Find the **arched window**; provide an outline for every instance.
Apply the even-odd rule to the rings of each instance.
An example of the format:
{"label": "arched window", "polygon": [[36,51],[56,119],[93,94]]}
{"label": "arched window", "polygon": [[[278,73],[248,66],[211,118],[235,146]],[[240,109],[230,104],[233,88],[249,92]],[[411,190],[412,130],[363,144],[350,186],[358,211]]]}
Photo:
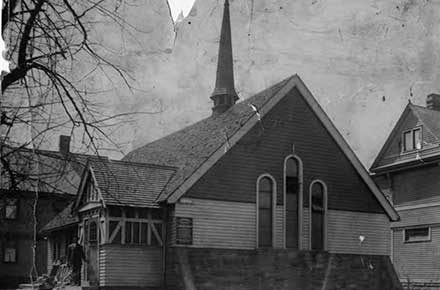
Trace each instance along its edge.
{"label": "arched window", "polygon": [[302,204],[302,167],[301,160],[295,156],[289,156],[285,159],[284,170],[284,177],[285,211],[285,242],[287,248],[300,248],[300,219],[302,211],[300,204]]}
{"label": "arched window", "polygon": [[311,250],[326,250],[326,223],[327,201],[327,189],[325,183],[318,180],[316,180],[311,183],[310,188],[310,198],[309,202],[310,212],[310,246]]}
{"label": "arched window", "polygon": [[273,222],[274,208],[276,188],[275,181],[272,176],[266,174],[259,177],[257,181],[257,219],[258,247],[272,247],[273,243]]}

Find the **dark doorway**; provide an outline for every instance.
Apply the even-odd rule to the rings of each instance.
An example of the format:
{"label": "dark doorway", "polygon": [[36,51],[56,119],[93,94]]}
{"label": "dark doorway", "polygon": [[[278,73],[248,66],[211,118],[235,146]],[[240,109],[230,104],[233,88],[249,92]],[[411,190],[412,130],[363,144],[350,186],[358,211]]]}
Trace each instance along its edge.
{"label": "dark doorway", "polygon": [[98,273],[98,250],[99,228],[96,219],[92,219],[86,222],[85,233],[85,254],[87,261],[85,265],[85,273],[84,280],[88,281],[91,286],[98,286],[98,278],[99,280]]}
{"label": "dark doorway", "polygon": [[320,182],[313,182],[311,190],[311,250],[324,250],[325,246],[325,212],[326,214],[325,205],[326,201],[325,200],[326,197],[324,185]]}
{"label": "dark doorway", "polygon": [[285,188],[286,198],[285,202],[286,214],[286,248],[298,248],[299,241],[298,220],[299,187],[299,165],[297,160],[293,158],[286,159],[285,170]]}

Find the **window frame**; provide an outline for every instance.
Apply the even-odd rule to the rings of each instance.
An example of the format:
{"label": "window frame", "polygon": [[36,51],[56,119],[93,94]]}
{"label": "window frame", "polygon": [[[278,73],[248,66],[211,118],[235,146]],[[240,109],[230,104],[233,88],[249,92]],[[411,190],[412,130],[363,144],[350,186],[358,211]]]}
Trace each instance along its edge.
{"label": "window frame", "polygon": [[[402,234],[403,236],[403,243],[406,244],[416,243],[427,242],[431,242],[432,240],[432,230],[431,226],[427,225],[428,226],[423,226],[411,227],[403,228]],[[416,240],[407,240],[406,238],[406,234],[407,230],[423,229],[426,228],[428,229],[428,236],[425,238],[420,239]]]}
{"label": "window frame", "polygon": [[287,223],[286,224],[287,219],[286,214],[286,203],[287,199],[286,196],[287,190],[286,186],[287,176],[286,174],[287,170],[287,161],[291,158],[295,159],[298,164],[298,248],[299,250],[303,249],[303,239],[302,241],[303,231],[302,227],[303,223],[303,206],[304,208],[303,201],[303,163],[301,159],[298,155],[294,154],[289,154],[291,155],[286,156],[284,160],[283,169],[283,210],[284,214],[283,219],[284,224],[283,227],[283,248],[287,248],[286,242],[287,240],[287,233],[286,229]]}
{"label": "window frame", "polygon": [[[402,154],[414,152],[418,151],[423,149],[423,130],[422,126],[418,126],[413,128],[402,131],[402,137],[401,135],[402,141],[401,152]],[[420,133],[420,148],[417,148],[416,143],[415,136],[415,132],[417,131],[421,132]],[[410,135],[411,148],[407,148],[405,135],[409,133]]]}
{"label": "window frame", "polygon": [[321,184],[323,188],[323,205],[324,209],[323,210],[324,219],[323,224],[323,251],[328,251],[328,188],[325,182],[319,179],[315,179],[310,183],[309,190],[309,227],[308,246],[309,250],[312,250],[312,194],[313,186],[317,183]]}
{"label": "window frame", "polygon": [[[18,241],[14,239],[12,247],[10,244],[11,241],[6,241],[6,242],[3,247],[2,252],[3,256],[2,258],[2,262],[6,264],[14,264],[18,263]],[[9,249],[13,249],[15,250],[15,254],[14,256],[15,260],[13,261],[7,261],[5,260],[6,256],[6,250]]]}
{"label": "window frame", "polygon": [[[19,198],[13,197],[9,197],[5,196],[7,197],[2,198],[0,202],[1,202],[0,211],[0,219],[11,221],[18,220],[19,216],[19,206],[20,202]],[[10,219],[7,215],[7,208],[13,206],[15,207],[15,216],[11,218]],[[8,200],[15,200],[15,203],[12,205],[11,206],[8,202]]]}
{"label": "window frame", "polygon": [[266,173],[259,175],[256,182],[256,204],[255,202],[256,208],[256,248],[262,248],[259,243],[259,209],[260,211],[259,204],[260,182],[263,178],[268,178],[271,180],[272,184],[272,199],[271,197],[272,205],[272,214],[271,212],[272,218],[272,230],[271,245],[270,247],[274,248],[276,240],[275,239],[275,230],[276,222],[275,224],[276,214],[276,206],[277,186],[276,181],[274,177],[270,174]]}

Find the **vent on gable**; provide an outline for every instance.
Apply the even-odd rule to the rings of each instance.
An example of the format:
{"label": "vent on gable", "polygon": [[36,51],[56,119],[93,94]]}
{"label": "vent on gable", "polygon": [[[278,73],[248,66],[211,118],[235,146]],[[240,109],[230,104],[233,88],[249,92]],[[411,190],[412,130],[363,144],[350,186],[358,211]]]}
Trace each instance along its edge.
{"label": "vent on gable", "polygon": [[436,94],[432,93],[427,96],[426,105],[427,108],[430,109],[440,111],[440,94]]}

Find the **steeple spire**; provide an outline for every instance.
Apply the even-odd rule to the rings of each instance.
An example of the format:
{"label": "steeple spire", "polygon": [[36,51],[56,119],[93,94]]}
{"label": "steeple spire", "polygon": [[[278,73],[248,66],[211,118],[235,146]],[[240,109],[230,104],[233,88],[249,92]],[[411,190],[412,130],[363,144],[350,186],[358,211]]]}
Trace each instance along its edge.
{"label": "steeple spire", "polygon": [[214,101],[214,105],[212,109],[214,114],[221,114],[234,105],[238,98],[234,85],[233,60],[231,37],[230,17],[229,10],[229,0],[225,0],[223,16],[219,46],[215,88],[210,98]]}

